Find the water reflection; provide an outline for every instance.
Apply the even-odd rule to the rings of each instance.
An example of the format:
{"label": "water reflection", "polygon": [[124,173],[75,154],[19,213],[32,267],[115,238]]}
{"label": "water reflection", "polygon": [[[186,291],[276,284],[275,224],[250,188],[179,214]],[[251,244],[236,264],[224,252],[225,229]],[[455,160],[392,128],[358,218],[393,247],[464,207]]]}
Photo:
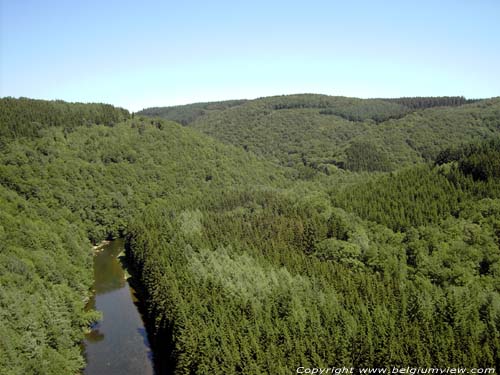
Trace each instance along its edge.
{"label": "water reflection", "polygon": [[115,240],[105,247],[94,258],[94,287],[96,296],[88,303],[103,313],[103,319],[94,326],[92,331],[85,338],[85,348],[87,363],[85,374],[90,375],[102,375],[153,374],[152,354],[143,322],[134,302],[134,292],[125,279],[124,270],[118,258],[124,247],[124,240]]}
{"label": "water reflection", "polygon": [[104,338],[104,334],[99,331],[99,329],[94,328],[91,332],[86,335],[86,341],[88,342],[95,343],[103,340]]}

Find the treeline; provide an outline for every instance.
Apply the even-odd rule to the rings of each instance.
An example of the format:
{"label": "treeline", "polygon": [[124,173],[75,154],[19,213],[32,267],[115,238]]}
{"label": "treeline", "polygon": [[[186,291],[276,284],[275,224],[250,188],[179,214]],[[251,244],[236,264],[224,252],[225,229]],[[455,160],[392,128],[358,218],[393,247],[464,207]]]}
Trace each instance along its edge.
{"label": "treeline", "polygon": [[350,121],[358,122],[368,120],[372,120],[376,122],[381,122],[393,118],[401,118],[408,112],[407,108],[401,105],[377,99],[364,99],[308,94],[293,95],[273,97],[260,99],[275,110],[294,109],[320,109],[318,114],[325,115],[335,115]]}
{"label": "treeline", "polygon": [[245,104],[260,106],[264,109],[281,110],[306,109],[318,109],[320,115],[334,115],[355,122],[370,120],[380,123],[392,119],[399,119],[414,111],[434,107],[455,107],[478,102],[478,99],[467,99],[462,96],[446,97],[408,97],[384,99],[363,99],[312,94],[300,94],[296,95],[286,95],[260,98],[253,100],[232,100],[219,102],[197,103],[179,106],[163,107],[154,107],[141,110],[136,114],[154,117],[158,117],[178,122],[184,125],[188,125],[197,120],[213,112],[223,111],[233,107]]}
{"label": "treeline", "polygon": [[185,126],[193,122],[198,118],[215,111],[220,111],[243,104],[248,100],[228,100],[228,101],[197,103],[177,106],[165,107],[154,107],[141,110],[136,113],[140,115],[152,117],[158,117],[177,122]]}
{"label": "treeline", "polygon": [[388,102],[396,103],[415,110],[435,107],[442,106],[448,106],[452,107],[459,106],[466,104],[470,104],[479,101],[478,99],[467,99],[462,96],[445,96],[441,97],[408,97],[385,99],[381,99]]}
{"label": "treeline", "polygon": [[[212,112],[198,118],[190,126],[221,141],[276,161],[282,165],[297,169],[300,176],[314,176],[318,174],[337,174],[339,168],[354,171],[385,171],[426,161],[433,161],[439,152],[451,146],[483,140],[500,133],[500,118],[498,114],[500,100],[494,99],[457,107],[440,107],[417,111],[404,109],[405,115],[399,119],[390,117],[399,112],[403,105],[383,101],[313,95],[292,95],[257,99],[222,111]],[[355,123],[341,116],[340,112],[346,114],[351,112],[363,117]],[[322,115],[321,111],[331,110],[332,115]],[[378,122],[379,116],[391,118],[385,121]]]}
{"label": "treeline", "polygon": [[0,99],[0,139],[3,140],[27,136],[29,137],[40,136],[43,129],[56,126],[61,127],[68,131],[80,126],[89,126],[94,124],[111,126],[130,117],[128,110],[117,108],[107,104],[95,104],[69,103],[61,101],[48,101],[23,98],[18,99],[7,97]]}

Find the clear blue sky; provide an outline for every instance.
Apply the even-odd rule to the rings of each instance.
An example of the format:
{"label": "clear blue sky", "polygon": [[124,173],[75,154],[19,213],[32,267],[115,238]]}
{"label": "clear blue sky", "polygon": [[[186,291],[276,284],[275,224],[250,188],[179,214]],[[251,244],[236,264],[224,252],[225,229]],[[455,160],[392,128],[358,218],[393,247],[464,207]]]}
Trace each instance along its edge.
{"label": "clear blue sky", "polygon": [[261,96],[308,92],[361,97],[385,97],[431,95],[463,95],[467,97],[488,97],[500,95],[500,0],[432,0],[364,1],[358,0],[216,1],[124,1],[92,0],[70,1],[0,0],[0,96],[19,96],[89,102],[105,102],[136,110],[146,107],[235,98],[252,98]]}

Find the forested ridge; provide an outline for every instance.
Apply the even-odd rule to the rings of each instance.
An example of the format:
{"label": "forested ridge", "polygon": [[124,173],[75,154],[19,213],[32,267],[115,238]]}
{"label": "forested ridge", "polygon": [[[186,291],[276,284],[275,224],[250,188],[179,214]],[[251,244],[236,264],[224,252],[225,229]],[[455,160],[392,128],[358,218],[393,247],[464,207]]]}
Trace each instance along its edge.
{"label": "forested ridge", "polygon": [[[461,97],[409,97],[385,99],[363,99],[310,94],[282,96],[256,99],[258,101],[265,101],[274,109],[313,108],[322,109],[321,114],[332,114],[356,121],[370,118],[379,122],[392,117],[401,117],[413,110],[444,106],[455,107],[480,101]],[[198,103],[168,107],[155,107],[147,108],[137,112],[138,114],[153,117],[160,117],[176,121],[184,125],[190,124],[200,117],[214,111],[221,111],[250,102],[249,100],[229,100],[229,101]]]}
{"label": "forested ridge", "polygon": [[[253,100],[198,104],[165,112],[160,108],[132,115],[113,106],[0,98],[0,321],[0,372],[7,374],[75,374],[85,365],[78,345],[96,313],[83,311],[91,283],[91,244],[108,237],[127,237],[127,256],[143,289],[146,318],[160,373],[191,374],[290,374],[298,367],[426,366],[439,367],[500,367],[500,100],[468,101],[462,98],[362,99],[308,95],[294,95]],[[146,115],[173,117],[184,125]]]}
{"label": "forested ridge", "polygon": [[120,108],[116,108],[108,104],[97,103],[95,104],[69,103],[62,101],[47,101],[24,98],[17,99],[8,97],[1,99],[0,123],[2,126],[0,129],[0,139],[5,142],[13,138],[26,137],[34,137],[41,136],[40,132],[47,127],[59,127],[66,131],[70,131],[82,125],[88,125],[100,124],[111,126],[131,116],[127,110]]}
{"label": "forested ridge", "polygon": [[183,125],[186,125],[193,122],[198,118],[212,112],[220,111],[243,104],[248,100],[229,100],[229,101],[198,103],[168,107],[151,107],[137,112],[137,114],[152,117],[158,117],[178,122]]}
{"label": "forested ridge", "polygon": [[[240,105],[205,113],[187,124],[225,143],[234,145],[300,170],[303,166],[321,173],[331,174],[338,170],[365,171],[388,171],[434,159],[441,150],[459,143],[479,141],[500,134],[500,99],[472,100],[456,97],[381,99],[361,99],[321,95],[303,94],[263,98],[245,102]],[[162,109],[156,108],[154,114],[147,109],[139,113],[170,118],[169,107]],[[188,114],[192,106],[174,107],[178,114],[182,107]]]}
{"label": "forested ridge", "polygon": [[[2,322],[0,340],[0,374],[75,374],[84,364],[79,345],[85,329],[97,315],[83,311],[92,281],[92,261],[91,242],[96,243],[106,238],[126,235],[130,219],[153,200],[182,202],[186,198],[201,200],[209,191],[221,189],[228,185],[236,187],[249,185],[266,187],[281,183],[282,173],[271,165],[244,152],[221,144],[172,122],[135,118],[113,124],[101,122],[103,112],[97,112],[97,118],[87,117],[93,124],[78,125],[63,116],[82,110],[90,115],[96,107],[55,102],[17,100],[9,99],[0,100],[0,113],[9,113],[10,121],[3,116],[2,128],[8,127],[19,135],[5,139],[0,154],[1,214],[0,233],[0,317]],[[22,132],[17,132],[16,124],[28,117],[34,103],[37,112],[45,112],[38,121],[36,134],[25,131],[28,126],[20,125]],[[110,112],[103,114],[111,119],[118,110],[108,105]],[[68,112],[59,111],[68,107]]]}
{"label": "forested ridge", "polygon": [[[500,269],[500,181],[492,175],[483,181],[476,181],[462,168],[450,165],[448,170],[425,166],[403,171],[392,176],[375,178],[371,184],[329,194],[311,187],[305,195],[301,189],[259,194],[244,192],[223,195],[195,208],[179,210],[172,206],[156,205],[132,226],[130,237],[131,254],[142,273],[142,279],[147,291],[148,314],[154,321],[154,335],[161,340],[169,337],[170,363],[179,374],[230,373],[259,373],[288,374],[299,365],[315,367],[343,366],[356,368],[362,366],[482,366],[499,367]],[[491,152],[500,155],[498,141]]]}

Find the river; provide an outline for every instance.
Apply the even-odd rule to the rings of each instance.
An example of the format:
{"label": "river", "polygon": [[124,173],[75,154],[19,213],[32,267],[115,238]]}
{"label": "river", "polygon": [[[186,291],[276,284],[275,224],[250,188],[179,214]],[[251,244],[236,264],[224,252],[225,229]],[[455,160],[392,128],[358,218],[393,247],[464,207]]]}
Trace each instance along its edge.
{"label": "river", "polygon": [[137,299],[134,291],[125,278],[125,272],[118,256],[124,249],[124,240],[118,239],[100,249],[94,257],[94,284],[95,294],[89,304],[89,308],[94,308],[102,312],[103,318],[92,327],[92,331],[86,335],[84,342],[87,365],[83,374],[90,375],[150,375],[154,374],[152,355],[144,323],[136,305]]}

